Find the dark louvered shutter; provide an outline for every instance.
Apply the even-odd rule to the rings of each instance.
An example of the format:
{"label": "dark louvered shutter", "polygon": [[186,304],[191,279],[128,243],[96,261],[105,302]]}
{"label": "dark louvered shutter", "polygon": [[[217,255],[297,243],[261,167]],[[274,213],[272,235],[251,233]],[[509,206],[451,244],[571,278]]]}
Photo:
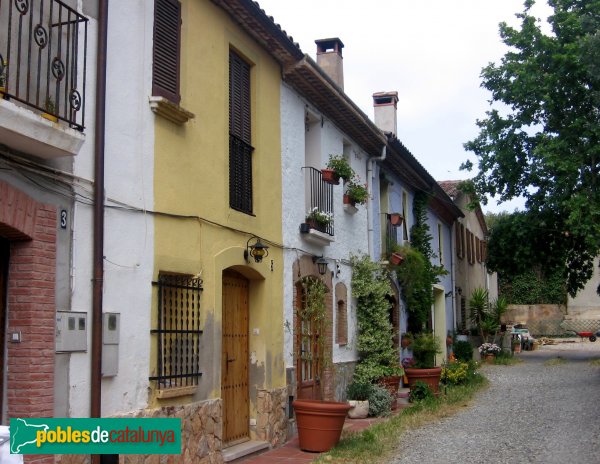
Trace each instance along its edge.
{"label": "dark louvered shutter", "polygon": [[152,93],[156,96],[162,96],[175,103],[179,104],[180,100],[179,86],[180,68],[180,44],[181,6],[178,0],[155,0],[153,56],[153,84]]}
{"label": "dark louvered shutter", "polygon": [[250,88],[250,65],[235,53],[230,50],[229,61],[229,130],[230,134],[229,179],[229,187],[230,207],[237,210],[250,214],[252,213],[252,166],[251,125]]}

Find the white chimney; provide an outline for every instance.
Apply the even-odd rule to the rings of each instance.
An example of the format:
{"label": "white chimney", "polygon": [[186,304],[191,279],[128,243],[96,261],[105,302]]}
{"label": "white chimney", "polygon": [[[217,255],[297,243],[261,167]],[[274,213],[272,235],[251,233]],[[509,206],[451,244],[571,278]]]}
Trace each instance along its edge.
{"label": "white chimney", "polygon": [[374,115],[375,123],[383,132],[391,132],[395,137],[397,134],[397,113],[398,91],[391,91],[389,92],[377,92],[373,94]]}
{"label": "white chimney", "polygon": [[315,42],[317,46],[317,63],[336,84],[343,90],[344,86],[343,71],[343,61],[342,50],[344,45],[339,38],[331,38],[316,40]]}

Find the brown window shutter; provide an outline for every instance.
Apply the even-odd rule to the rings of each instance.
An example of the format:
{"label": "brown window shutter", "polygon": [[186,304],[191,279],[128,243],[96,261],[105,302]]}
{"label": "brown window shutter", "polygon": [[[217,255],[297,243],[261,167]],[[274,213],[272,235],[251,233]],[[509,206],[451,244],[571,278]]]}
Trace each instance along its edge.
{"label": "brown window shutter", "polygon": [[179,105],[180,99],[179,87],[180,75],[181,5],[178,0],[155,0],[154,23],[153,60],[153,78],[152,95],[161,96]]}
{"label": "brown window shutter", "polygon": [[252,153],[254,149],[251,145],[251,109],[250,86],[250,65],[234,52],[230,50],[229,57],[229,120],[230,142],[229,169],[229,189],[230,207],[237,210],[251,215],[253,211],[252,193],[253,189],[252,168]]}

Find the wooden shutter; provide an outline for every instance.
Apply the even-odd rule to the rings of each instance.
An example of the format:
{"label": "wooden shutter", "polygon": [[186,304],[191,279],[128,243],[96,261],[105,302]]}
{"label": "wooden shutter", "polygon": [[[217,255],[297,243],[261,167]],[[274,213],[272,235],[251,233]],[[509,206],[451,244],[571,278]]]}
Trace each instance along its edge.
{"label": "wooden shutter", "polygon": [[153,82],[152,93],[156,96],[162,96],[178,105],[180,101],[179,85],[180,77],[180,48],[181,14],[181,3],[176,0],[155,0],[154,23],[153,60]]}
{"label": "wooden shutter", "polygon": [[250,88],[250,65],[234,52],[230,50],[229,59],[229,123],[230,141],[229,172],[229,187],[230,207],[252,215],[253,208],[252,199],[253,182],[252,175],[252,153],[254,149],[251,145],[251,111]]}

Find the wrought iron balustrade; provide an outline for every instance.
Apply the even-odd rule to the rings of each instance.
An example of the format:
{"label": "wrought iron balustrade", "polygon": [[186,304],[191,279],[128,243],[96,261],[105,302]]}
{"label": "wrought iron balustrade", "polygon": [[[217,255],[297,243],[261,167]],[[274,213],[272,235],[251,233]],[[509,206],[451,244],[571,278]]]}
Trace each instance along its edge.
{"label": "wrought iron balustrade", "polygon": [[385,212],[383,221],[384,229],[383,227],[384,248],[383,253],[385,257],[389,258],[394,250],[394,248],[398,243],[398,228],[392,225],[391,219],[391,215]]}
{"label": "wrought iron balustrade", "polygon": [[4,97],[18,102],[64,121],[77,130],[83,131],[85,126],[86,55],[88,19],[60,0],[0,0],[0,86]]}
{"label": "wrought iron balustrade", "polygon": [[[333,218],[333,186],[323,180],[321,171],[312,167],[304,167],[305,179],[305,189],[307,201],[307,212],[315,208],[324,213],[329,213]],[[315,224],[315,229],[334,237],[334,226],[333,221],[326,225]]]}

